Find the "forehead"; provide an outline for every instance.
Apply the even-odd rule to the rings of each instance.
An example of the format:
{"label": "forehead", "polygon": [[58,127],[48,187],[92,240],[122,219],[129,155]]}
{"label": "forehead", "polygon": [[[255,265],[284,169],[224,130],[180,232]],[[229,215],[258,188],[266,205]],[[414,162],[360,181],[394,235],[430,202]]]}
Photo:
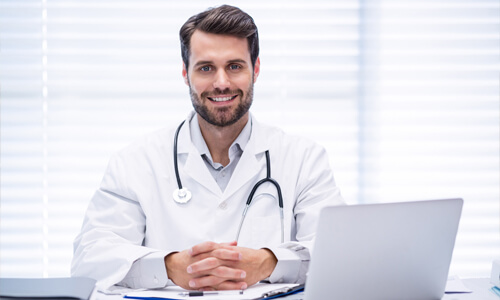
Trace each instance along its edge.
{"label": "forehead", "polygon": [[190,44],[190,65],[192,65],[199,61],[204,61],[221,62],[238,59],[250,62],[250,53],[248,47],[248,42],[246,38],[240,38],[235,36],[215,34],[204,32],[196,29],[191,37]]}

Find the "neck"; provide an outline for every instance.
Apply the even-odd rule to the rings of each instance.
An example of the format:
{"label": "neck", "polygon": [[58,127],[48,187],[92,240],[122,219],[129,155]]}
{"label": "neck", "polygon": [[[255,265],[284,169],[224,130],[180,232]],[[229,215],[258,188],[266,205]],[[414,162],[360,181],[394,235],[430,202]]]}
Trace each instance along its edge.
{"label": "neck", "polygon": [[210,124],[198,115],[197,115],[202,135],[206,143],[214,162],[220,163],[225,167],[229,162],[229,148],[239,135],[249,120],[249,114],[247,113],[234,124],[227,126],[221,127]]}

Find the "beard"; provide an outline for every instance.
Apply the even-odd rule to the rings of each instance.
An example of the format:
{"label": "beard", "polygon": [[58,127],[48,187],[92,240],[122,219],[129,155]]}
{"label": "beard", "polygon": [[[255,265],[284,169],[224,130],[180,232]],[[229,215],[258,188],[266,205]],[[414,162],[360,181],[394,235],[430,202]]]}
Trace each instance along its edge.
{"label": "beard", "polygon": [[214,111],[210,111],[209,109],[192,89],[189,82],[189,89],[192,103],[195,110],[204,120],[210,124],[220,127],[230,126],[242,118],[249,110],[253,101],[253,81],[245,93],[240,89],[232,91],[228,89],[222,91],[217,89],[213,92],[203,92],[200,97],[206,101],[211,101],[206,97],[212,97],[224,94],[237,94],[241,100],[233,112],[231,107],[226,107],[214,108]]}

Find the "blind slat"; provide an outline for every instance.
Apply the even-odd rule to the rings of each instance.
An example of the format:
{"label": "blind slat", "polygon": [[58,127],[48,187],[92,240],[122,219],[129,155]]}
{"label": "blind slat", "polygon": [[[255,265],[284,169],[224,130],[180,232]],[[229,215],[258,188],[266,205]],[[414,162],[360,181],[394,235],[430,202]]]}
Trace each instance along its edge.
{"label": "blind slat", "polygon": [[[385,202],[439,198],[464,197],[465,205],[451,269],[452,275],[488,277],[492,260],[500,249],[499,127],[500,5],[496,0],[430,1],[403,0],[393,1],[263,1],[235,4],[253,16],[258,26],[261,44],[261,74],[255,86],[253,113],[259,121],[276,125],[293,134],[305,135],[325,146],[344,197],[348,203]],[[0,276],[68,276],[74,238],[79,230],[87,203],[101,180],[109,155],[147,132],[179,123],[191,109],[188,89],[182,80],[178,30],[187,18],[208,7],[205,1],[125,1],[5,0],[0,2],[0,147],[0,194]]]}

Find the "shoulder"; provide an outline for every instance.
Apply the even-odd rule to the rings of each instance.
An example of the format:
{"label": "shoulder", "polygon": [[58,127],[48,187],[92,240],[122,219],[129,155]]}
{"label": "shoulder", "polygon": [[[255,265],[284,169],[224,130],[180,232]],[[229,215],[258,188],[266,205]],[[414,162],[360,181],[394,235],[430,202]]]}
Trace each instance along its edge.
{"label": "shoulder", "polygon": [[302,156],[302,157],[308,153],[313,152],[323,152],[325,151],[324,147],[311,139],[297,134],[289,133],[278,127],[271,125],[260,123],[256,123],[256,133],[257,137],[263,144],[268,146],[270,150],[279,150],[280,153],[285,153]]}
{"label": "shoulder", "polygon": [[149,155],[163,153],[172,151],[173,139],[175,128],[164,128],[148,133],[133,141],[129,144],[115,153],[116,156],[147,156]]}
{"label": "shoulder", "polygon": [[256,130],[257,134],[265,137],[269,141],[276,141],[288,143],[297,143],[306,146],[321,146],[311,139],[307,137],[300,135],[288,132],[279,127],[263,123],[256,122]]}

